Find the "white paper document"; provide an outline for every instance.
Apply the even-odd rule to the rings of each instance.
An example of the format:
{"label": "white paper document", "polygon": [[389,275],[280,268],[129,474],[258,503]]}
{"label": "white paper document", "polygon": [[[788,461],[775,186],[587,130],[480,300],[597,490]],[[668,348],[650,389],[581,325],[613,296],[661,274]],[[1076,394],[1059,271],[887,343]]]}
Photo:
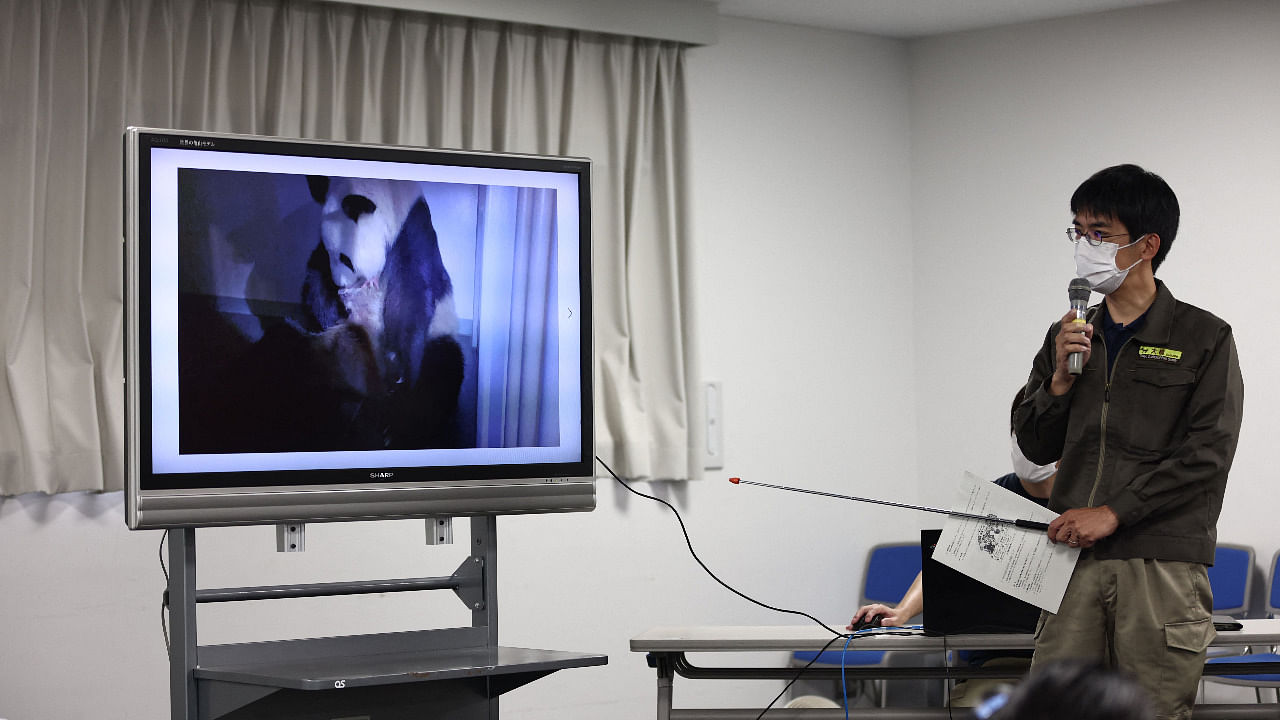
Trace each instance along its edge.
{"label": "white paper document", "polygon": [[[1079,555],[1079,548],[1072,548],[1064,543],[1051,544],[1045,531],[1020,528],[1010,524],[950,516],[945,523],[933,556],[938,561],[966,575],[1024,601],[1053,613],[1057,612]],[[1011,520],[1022,519],[1050,523],[1058,514],[996,484],[966,472],[959,488],[959,498],[950,508],[956,511]]]}

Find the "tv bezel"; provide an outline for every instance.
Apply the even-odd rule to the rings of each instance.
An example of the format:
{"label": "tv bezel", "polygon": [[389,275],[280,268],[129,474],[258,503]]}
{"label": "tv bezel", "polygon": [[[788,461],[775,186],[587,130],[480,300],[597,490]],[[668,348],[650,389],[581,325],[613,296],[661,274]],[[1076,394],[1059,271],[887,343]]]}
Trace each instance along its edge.
{"label": "tv bezel", "polygon": [[[591,161],[580,158],[437,149],[129,126],[124,135],[125,454],[125,512],[128,528],[139,529],[458,516],[589,511],[595,508],[591,227]],[[149,414],[151,401],[149,288],[150,254],[150,150],[156,147],[540,171],[577,174],[579,190],[579,282],[580,300],[581,456],[576,462],[394,467],[376,466],[337,469],[158,474],[151,472]],[[144,481],[164,477],[162,483]]]}

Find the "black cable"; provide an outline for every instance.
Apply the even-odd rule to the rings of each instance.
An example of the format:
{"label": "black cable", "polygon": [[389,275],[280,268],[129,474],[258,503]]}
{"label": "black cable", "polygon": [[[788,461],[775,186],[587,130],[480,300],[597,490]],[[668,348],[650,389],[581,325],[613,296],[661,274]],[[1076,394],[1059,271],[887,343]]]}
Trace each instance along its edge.
{"label": "black cable", "polygon": [[945,675],[943,688],[946,695],[943,701],[945,706],[948,711],[948,719],[953,720],[953,713],[951,699],[951,691],[953,687],[951,675],[951,660],[949,656],[950,652],[948,648],[947,635],[943,633],[942,638],[944,650],[943,654],[944,670]]}
{"label": "black cable", "polygon": [[164,553],[164,548],[165,542],[168,538],[169,530],[166,529],[162,535],[159,546],[159,559],[162,572],[165,578],[165,590],[163,591],[160,611],[163,637],[167,655],[171,655],[171,647],[167,623],[167,611],[169,603],[169,593],[168,589],[169,575],[165,562]]}
{"label": "black cable", "polygon": [[596,456],[596,461],[600,463],[619,484],[630,492],[639,496],[662,504],[672,511],[679,524],[690,553],[701,568],[716,582],[734,594],[756,605],[776,612],[801,616],[809,619],[833,634],[836,638],[844,637],[846,633],[841,633],[810,614],[802,611],[776,607],[757,600],[737,590],[719,578],[699,557],[693,547],[685,524],[678,510],[665,500],[643,493],[632,488],[617,475],[603,460]]}
{"label": "black cable", "polygon": [[796,674],[792,677],[778,694],[767,706],[765,706],[755,720],[760,720],[789,689],[822,655],[833,643],[842,637],[852,638],[851,634],[835,635],[819,650],[811,660],[798,670]]}
{"label": "black cable", "polygon": [[168,538],[169,531],[167,528],[163,533],[160,542],[158,555],[161,569],[167,586],[170,578],[165,561],[164,554],[164,547],[165,543]]}
{"label": "black cable", "polygon": [[773,700],[761,712],[755,720],[760,720],[789,689],[822,655],[837,639],[854,637],[854,634],[838,632],[817,618],[805,612],[773,606],[746,595],[719,578],[701,559],[694,549],[686,526],[678,510],[668,502],[660,498],[637,491],[625,482],[597,455],[594,459],[612,476],[615,481],[628,491],[636,495],[659,503],[671,510],[678,522],[690,554],[700,567],[717,583],[734,594],[756,605],[772,611],[805,617],[832,633],[832,637],[814,656],[808,663],[801,667]]}

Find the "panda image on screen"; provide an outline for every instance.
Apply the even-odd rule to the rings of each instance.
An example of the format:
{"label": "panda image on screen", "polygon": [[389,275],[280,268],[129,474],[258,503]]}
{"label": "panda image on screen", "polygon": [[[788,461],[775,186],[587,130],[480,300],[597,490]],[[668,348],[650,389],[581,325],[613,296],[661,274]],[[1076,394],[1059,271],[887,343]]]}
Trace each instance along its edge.
{"label": "panda image on screen", "polygon": [[364,411],[362,422],[375,424],[383,448],[447,447],[454,444],[456,410],[464,373],[464,355],[455,337],[458,323],[449,273],[444,266],[429,207],[416,182],[379,179],[307,176],[310,194],[321,207],[318,243],[308,260],[302,294],[304,330],[319,334],[332,333],[334,328],[357,326],[368,334],[384,393]]}

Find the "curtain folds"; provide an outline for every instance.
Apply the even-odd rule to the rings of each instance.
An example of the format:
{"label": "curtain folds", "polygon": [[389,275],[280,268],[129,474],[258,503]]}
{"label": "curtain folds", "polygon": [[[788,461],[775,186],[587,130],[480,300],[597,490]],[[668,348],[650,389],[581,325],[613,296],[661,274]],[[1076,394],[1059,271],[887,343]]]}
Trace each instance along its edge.
{"label": "curtain folds", "polygon": [[593,196],[597,451],[628,477],[688,478],[700,423],[692,396],[694,363],[687,208],[683,179],[687,173],[683,49],[679,44],[342,4],[279,0],[0,0],[0,158],[0,210],[6,263],[0,263],[0,337],[5,365],[0,391],[0,495],[121,489],[123,477],[123,344],[121,141],[124,126],[137,125],[410,145],[590,157],[594,163]]}

